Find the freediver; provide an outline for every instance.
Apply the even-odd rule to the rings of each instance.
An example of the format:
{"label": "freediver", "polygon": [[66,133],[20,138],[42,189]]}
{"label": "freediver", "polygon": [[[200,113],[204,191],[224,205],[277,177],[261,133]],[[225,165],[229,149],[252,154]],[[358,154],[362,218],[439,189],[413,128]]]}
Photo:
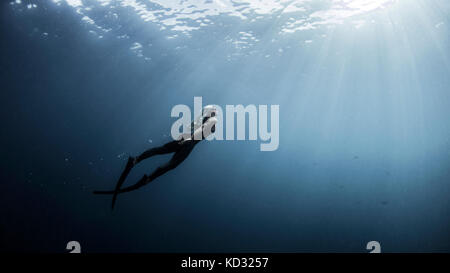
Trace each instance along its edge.
{"label": "freediver", "polygon": [[[217,123],[216,114],[216,108],[213,106],[205,106],[203,109],[203,114],[191,123],[190,133],[181,135],[180,139],[172,141],[161,146],[149,149],[137,157],[129,157],[127,164],[118,181],[114,190],[106,191],[94,191],[93,194],[113,194],[112,203],[112,208],[113,210],[118,194],[133,191],[153,181],[158,177],[175,168],[186,159],[196,145],[211,134],[215,132],[215,124]],[[149,176],[145,175],[135,184],[121,189],[121,187],[131,170],[135,165],[148,158],[157,155],[167,154],[169,153],[174,153],[171,159],[165,164],[159,167],[152,173]]]}

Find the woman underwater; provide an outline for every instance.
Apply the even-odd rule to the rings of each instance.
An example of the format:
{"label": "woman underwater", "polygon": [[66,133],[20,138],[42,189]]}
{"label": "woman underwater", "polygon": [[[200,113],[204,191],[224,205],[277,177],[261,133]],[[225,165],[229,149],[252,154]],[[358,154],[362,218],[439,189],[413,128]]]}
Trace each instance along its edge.
{"label": "woman underwater", "polygon": [[[93,194],[113,194],[112,203],[112,209],[114,208],[115,202],[118,194],[133,191],[153,181],[158,177],[175,168],[187,158],[195,146],[196,145],[211,134],[215,132],[215,124],[217,123],[216,114],[216,108],[213,106],[205,106],[203,109],[203,114],[196,120],[191,123],[191,130],[190,134],[183,134],[179,140],[175,140],[158,147],[152,148],[144,152],[140,155],[136,157],[129,157],[127,164],[118,181],[114,190],[106,191],[94,191]],[[145,175],[135,184],[124,188],[120,188],[133,167],[142,161],[150,157],[157,155],[167,154],[170,153],[174,153],[171,159],[165,164],[157,168],[149,175]]]}

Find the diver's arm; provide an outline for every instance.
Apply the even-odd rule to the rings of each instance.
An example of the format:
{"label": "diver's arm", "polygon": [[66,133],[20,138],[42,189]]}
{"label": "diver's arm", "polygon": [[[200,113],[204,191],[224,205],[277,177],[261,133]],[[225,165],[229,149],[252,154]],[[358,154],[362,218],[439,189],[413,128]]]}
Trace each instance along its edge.
{"label": "diver's arm", "polygon": [[202,138],[201,139],[202,132],[202,127],[199,128],[198,127],[192,135],[189,135],[189,137],[184,139],[181,143],[183,143],[187,141],[194,140],[198,140],[196,139],[201,140]]}
{"label": "diver's arm", "polygon": [[215,131],[215,126],[217,122],[218,121],[216,117],[210,117],[203,125],[203,137],[206,138],[210,135],[214,133]]}
{"label": "diver's arm", "polygon": [[217,119],[214,117],[210,117],[212,118],[208,118],[202,126],[196,129],[192,135],[188,138],[183,141],[196,140],[201,140],[207,137],[215,131],[215,124],[217,123]]}
{"label": "diver's arm", "polygon": [[184,133],[184,132],[178,137],[177,141],[182,141],[190,139],[193,134],[194,134],[195,130],[199,128],[201,123],[199,123],[199,118],[196,118],[198,119],[192,121],[190,125],[187,129],[188,133]]}
{"label": "diver's arm", "polygon": [[[205,131],[208,135],[211,133],[211,129],[218,120],[214,117],[216,113],[216,109],[213,105],[209,105],[204,107],[202,111],[202,115],[198,116],[195,120],[192,121],[188,129],[191,133],[185,133],[181,134],[181,136],[178,140],[186,141],[194,139],[195,140],[200,140],[204,138],[199,138],[203,130],[203,136],[205,136]],[[206,131],[205,128],[209,128]],[[212,133],[214,130],[212,128]]]}

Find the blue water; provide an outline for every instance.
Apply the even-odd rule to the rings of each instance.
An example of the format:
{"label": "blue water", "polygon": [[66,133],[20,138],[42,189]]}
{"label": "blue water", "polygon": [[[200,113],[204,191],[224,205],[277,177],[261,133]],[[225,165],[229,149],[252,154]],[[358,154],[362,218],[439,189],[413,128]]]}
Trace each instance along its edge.
{"label": "blue water", "polygon": [[[8,251],[65,252],[67,241],[78,240],[85,252],[366,252],[367,241],[379,241],[383,252],[450,252],[450,4],[446,0],[388,1],[268,1],[263,5],[257,1],[126,1],[27,1],[2,2],[0,20],[1,133],[0,250]],[[129,157],[170,140],[170,128],[175,119],[170,117],[171,108],[178,103],[193,106],[193,96],[203,96],[203,104],[253,104],[280,105],[280,146],[275,152],[260,152],[258,141],[216,141],[200,143],[180,166],[140,190],[119,196],[115,211],[110,210],[110,197],[92,195],[92,189],[112,189]],[[126,184],[131,184],[171,157],[166,155],[146,160],[131,173]]]}

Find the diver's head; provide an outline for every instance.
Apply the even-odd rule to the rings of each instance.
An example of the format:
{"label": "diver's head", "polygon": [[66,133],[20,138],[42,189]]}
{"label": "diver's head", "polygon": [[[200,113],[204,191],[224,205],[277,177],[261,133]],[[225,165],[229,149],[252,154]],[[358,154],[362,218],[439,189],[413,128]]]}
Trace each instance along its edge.
{"label": "diver's head", "polygon": [[209,118],[214,117],[216,116],[216,112],[217,110],[215,106],[211,105],[208,105],[203,108],[203,115],[202,113],[203,119],[202,123],[205,123]]}
{"label": "diver's head", "polygon": [[203,108],[203,117],[214,117],[216,115],[216,111],[217,111],[216,107],[212,105],[208,105]]}

